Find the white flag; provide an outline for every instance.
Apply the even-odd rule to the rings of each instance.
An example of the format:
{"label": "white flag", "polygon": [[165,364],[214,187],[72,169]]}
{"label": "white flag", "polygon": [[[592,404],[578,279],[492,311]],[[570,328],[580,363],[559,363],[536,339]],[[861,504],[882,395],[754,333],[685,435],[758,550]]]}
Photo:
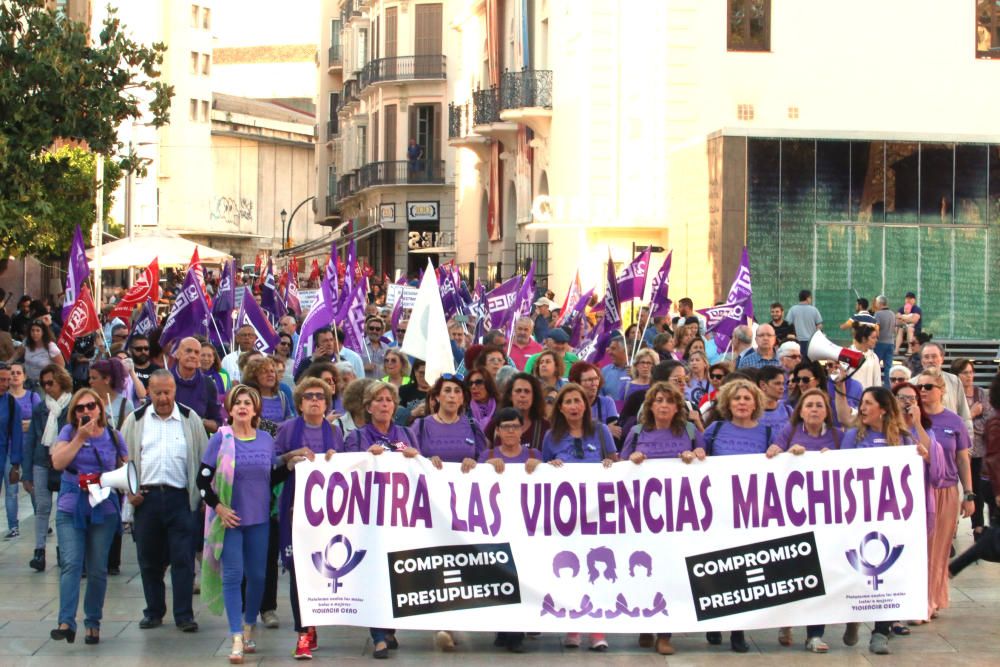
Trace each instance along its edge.
{"label": "white flag", "polygon": [[435,269],[430,259],[420,284],[401,350],[405,354],[426,361],[425,378],[427,383],[432,384],[443,374],[455,372],[454,360]]}

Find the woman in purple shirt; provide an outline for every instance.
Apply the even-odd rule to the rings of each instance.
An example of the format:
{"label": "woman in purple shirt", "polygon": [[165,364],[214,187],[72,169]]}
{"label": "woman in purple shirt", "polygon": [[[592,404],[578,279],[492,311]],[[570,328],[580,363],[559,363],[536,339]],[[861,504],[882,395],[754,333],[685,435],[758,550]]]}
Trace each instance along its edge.
{"label": "woman in purple shirt", "polygon": [[[478,367],[468,373],[465,382],[470,398],[466,404],[469,408],[469,412],[480,430],[484,430],[489,424],[496,409],[498,392],[492,376],[487,372]],[[453,377],[461,378],[460,374]]]}
{"label": "woman in purple shirt", "polygon": [[618,441],[621,437],[623,432],[619,423],[620,416],[614,400],[609,396],[601,395],[604,384],[604,379],[599,369],[596,365],[583,361],[577,361],[571,367],[569,373],[569,381],[579,384],[583,389],[590,405],[592,418],[598,423],[607,425],[613,437]]}
{"label": "woman in purple shirt", "polygon": [[495,468],[497,473],[503,473],[506,463],[523,463],[528,473],[532,472],[541,460],[541,453],[537,450],[523,444],[521,436],[524,418],[520,411],[512,407],[505,407],[498,410],[494,418],[495,428],[498,442],[481,453],[478,462],[490,464]]}
{"label": "woman in purple shirt", "polygon": [[294,465],[305,460],[314,460],[316,454],[324,454],[328,461],[335,452],[344,452],[343,438],[339,430],[334,428],[325,417],[332,400],[332,388],[320,378],[306,377],[297,384],[293,396],[299,417],[284,422],[279,428],[275,444],[275,452],[284,467],[276,467],[273,482],[284,481],[278,507],[279,529],[279,552],[283,566],[289,573],[290,598],[295,628],[299,638],[293,655],[297,659],[311,659],[312,653],[318,646],[315,626],[307,628],[302,626],[291,542],[295,480]]}
{"label": "woman in purple shirt", "polygon": [[[589,404],[582,386],[569,382],[559,391],[552,408],[552,428],[544,438],[542,453],[544,461],[558,468],[567,463],[601,463],[606,469],[619,459],[611,434],[606,425],[598,423],[591,417]],[[608,645],[604,633],[590,633],[591,651],[607,651]],[[580,633],[567,633],[563,644],[570,649],[580,647]]]}
{"label": "woman in purple shirt", "polygon": [[88,387],[77,391],[68,407],[69,423],[61,429],[51,450],[52,467],[63,472],[57,504],[56,528],[60,552],[60,567],[58,627],[50,632],[51,639],[74,643],[76,632],[76,616],[79,600],[81,575],[84,562],[88,564],[87,590],[84,601],[86,635],[85,644],[99,644],[100,625],[107,584],[107,560],[113,538],[120,531],[120,507],[117,493],[113,493],[95,507],[91,507],[87,490],[89,484],[99,484],[100,474],[114,470],[127,460],[127,450],[120,433],[109,428],[99,395]]}
{"label": "woman in purple shirt", "polygon": [[520,372],[513,375],[507,384],[496,413],[490,424],[485,431],[488,441],[498,448],[500,442],[496,429],[497,415],[503,408],[510,407],[514,408],[520,413],[522,420],[522,428],[520,434],[521,445],[540,451],[544,434],[548,432],[550,425],[546,418],[546,406],[544,392],[538,378],[524,372]]}
{"label": "woman in purple shirt", "polygon": [[[345,442],[344,450],[348,452],[367,452],[377,456],[387,451],[400,453],[407,458],[413,458],[420,454],[419,444],[410,429],[393,423],[393,419],[399,402],[396,386],[380,381],[372,381],[365,389],[362,401],[362,410],[367,416],[366,423],[349,434]],[[384,628],[369,628],[373,644],[373,659],[387,659],[389,649],[398,649],[398,642],[395,636],[395,630]]]}
{"label": "woman in purple shirt", "polygon": [[767,452],[769,458],[781,452],[788,452],[798,455],[808,451],[825,451],[829,449],[839,449],[842,435],[842,431],[833,425],[832,411],[827,393],[815,388],[804,391],[788,421],[778,432]]}
{"label": "woman in purple shirt", "polygon": [[[275,443],[267,432],[257,428],[262,410],[261,399],[256,390],[244,384],[236,384],[228,394],[224,405],[232,423],[212,436],[204,453],[197,484],[206,505],[214,511],[223,528],[221,560],[222,598],[233,641],[230,662],[242,662],[243,654],[257,651],[253,635],[264,591],[268,545],[272,471],[275,461]],[[214,479],[232,464],[231,482]],[[246,580],[245,601],[241,593],[241,586],[245,576]],[[220,496],[229,496],[227,505]],[[206,540],[206,550],[212,545]]]}
{"label": "woman in purple shirt", "polygon": [[975,508],[975,493],[972,483],[970,449],[971,439],[964,421],[955,413],[945,408],[942,402],[946,391],[946,385],[940,369],[925,369],[914,383],[919,390],[925,412],[930,418],[935,438],[944,451],[945,475],[934,484],[936,524],[928,540],[928,618],[936,618],[939,610],[949,607],[949,583],[948,570],[949,554],[956,529],[955,517],[959,510],[958,484],[960,480],[965,493],[960,506],[962,519],[971,516]]}
{"label": "woman in purple shirt", "polygon": [[440,469],[443,462],[460,463],[472,462],[473,466],[487,446],[486,438],[481,429],[465,409],[470,399],[469,392],[464,386],[460,375],[446,374],[438,378],[431,388],[426,399],[428,416],[416,420],[411,428],[418,441],[421,454],[429,459],[434,466]]}
{"label": "woman in purple shirt", "polygon": [[[704,460],[706,456],[701,434],[695,426],[687,420],[687,406],[684,396],[679,389],[667,382],[656,382],[647,391],[639,415],[639,422],[626,437],[621,457],[637,465],[649,458],[679,458],[687,464],[695,459]],[[671,655],[676,652],[671,643],[672,633],[657,633],[655,649],[658,654]],[[639,645],[647,648],[653,644],[652,634],[639,634]]]}

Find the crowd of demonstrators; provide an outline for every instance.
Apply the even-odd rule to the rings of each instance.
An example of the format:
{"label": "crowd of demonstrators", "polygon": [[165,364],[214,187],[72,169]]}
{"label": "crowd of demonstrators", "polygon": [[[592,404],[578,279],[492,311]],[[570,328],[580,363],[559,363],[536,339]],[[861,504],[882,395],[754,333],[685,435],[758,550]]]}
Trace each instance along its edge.
{"label": "crowd of demonstrators", "polygon": [[[427,383],[425,363],[400,350],[408,318],[395,323],[373,289],[364,324],[362,350],[346,348],[344,331],[334,323],[312,333],[310,354],[297,356],[300,319],[288,313],[277,321],[279,343],[269,356],[258,351],[253,327],[237,328],[231,350],[194,336],[161,349],[159,331],[129,336],[130,323],[105,319],[106,331],[79,339],[68,361],[53,344],[58,313],[39,300],[21,299],[13,316],[0,321],[11,330],[9,362],[0,366],[0,421],[9,540],[18,537],[17,490],[22,483],[35,508],[33,570],[46,570],[46,544],[54,506],[60,573],[60,610],[52,638],[74,642],[82,572],[87,573],[84,613],[87,644],[98,643],[107,576],[118,572],[123,524],[132,530],[145,601],[139,628],[159,628],[168,612],[164,573],[170,568],[173,623],[182,632],[197,632],[192,596],[199,592],[210,611],[225,614],[231,636],[231,663],[256,650],[258,621],[277,628],[278,573],[288,571],[296,658],[307,659],[319,648],[316,627],[303,627],[290,544],[296,463],[344,451],[424,457],[437,469],[454,462],[464,471],[485,463],[501,475],[506,467],[573,464],[638,465],[651,458],[695,462],[716,456],[791,454],[913,444],[928,466],[928,609],[925,619],[876,618],[868,649],[888,653],[888,639],[934,619],[948,607],[949,554],[959,514],[971,517],[977,546],[951,564],[951,575],[1000,548],[1000,379],[988,393],[975,386],[974,362],[959,358],[947,372],[943,349],[922,331],[920,310],[911,294],[895,313],[884,295],[859,300],[843,327],[866,361],[853,374],[835,361],[808,358],[809,340],[824,324],[807,289],[787,312],[780,302],[771,305],[769,322],[736,328],[728,345],[720,347],[690,298],[679,299],[674,317],[650,317],[647,309],[612,339],[601,359],[581,362],[569,340],[579,333],[560,325],[553,294],[544,294],[508,331],[490,330],[478,341],[466,316],[449,321],[449,342],[459,370]],[[140,493],[111,497],[91,509],[80,482],[127,462],[136,464]],[[400,646],[392,628],[370,628],[374,658],[384,659]],[[675,652],[670,633],[640,635],[639,644],[665,656]],[[825,653],[824,625],[805,628],[805,650]],[[523,633],[497,633],[496,645],[516,653],[526,650]],[[584,333],[602,317],[595,298],[581,314]],[[453,632],[439,629],[433,640],[442,651],[457,650]],[[732,651],[747,652],[745,632],[734,628],[729,638]],[[906,364],[892,365],[893,347],[906,343],[911,354]],[[588,637],[591,650],[610,650],[609,637],[596,632]],[[858,641],[858,624],[848,624],[842,641],[849,646]],[[778,628],[779,644],[793,644],[793,627]],[[566,647],[580,647],[582,636],[571,632],[562,639]],[[711,632],[707,642],[721,644],[722,633]]]}

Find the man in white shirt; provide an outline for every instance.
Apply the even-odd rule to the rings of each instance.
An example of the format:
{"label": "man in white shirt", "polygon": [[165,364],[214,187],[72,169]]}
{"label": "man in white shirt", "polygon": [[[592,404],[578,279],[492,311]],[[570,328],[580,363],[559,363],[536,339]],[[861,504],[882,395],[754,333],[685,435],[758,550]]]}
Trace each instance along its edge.
{"label": "man in white shirt", "polygon": [[878,341],[878,331],[875,326],[864,324],[856,324],[853,329],[853,349],[862,352],[864,356],[864,363],[851,377],[860,383],[863,389],[874,386],[883,386],[882,377],[882,371],[879,358],[874,351],[875,346]]}
{"label": "man in white shirt", "polygon": [[237,329],[235,336],[236,348],[221,360],[222,369],[230,376],[231,384],[235,385],[241,381],[241,375],[238,364],[239,357],[243,352],[247,352],[252,350],[256,341],[256,335],[252,326],[244,325]]}
{"label": "man in white shirt", "polygon": [[[944,351],[937,343],[929,342],[923,345],[920,352],[922,369],[936,368],[942,371],[941,375],[945,382],[946,388],[942,401],[945,408],[955,413],[964,420],[970,437],[973,433],[972,419],[961,382],[957,376],[943,369],[944,359]],[[910,380],[911,384],[916,384],[919,373]]]}
{"label": "man in white shirt", "polygon": [[174,622],[182,632],[198,632],[193,612],[194,553],[193,540],[197,528],[194,518],[201,499],[196,486],[197,472],[207,444],[207,434],[198,414],[175,401],[176,387],[172,372],[160,369],[151,374],[148,392],[151,401],[128,416],[120,430],[129,450],[129,458],[136,466],[140,486],[138,495],[130,495],[129,500],[134,509],[134,535],[146,606],[140,629],[158,628],[166,612],[164,576],[168,565],[171,571]]}

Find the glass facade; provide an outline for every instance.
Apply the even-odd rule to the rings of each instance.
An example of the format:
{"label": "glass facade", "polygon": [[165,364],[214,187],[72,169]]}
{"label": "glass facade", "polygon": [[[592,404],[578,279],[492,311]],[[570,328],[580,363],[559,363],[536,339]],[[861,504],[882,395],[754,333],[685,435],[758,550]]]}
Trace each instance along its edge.
{"label": "glass facade", "polygon": [[754,279],[754,310],[765,314],[774,300],[790,308],[801,288],[812,289],[815,303],[830,325],[844,321],[851,314],[857,295],[873,300],[877,294],[885,294],[893,311],[902,304],[904,293],[914,291],[924,312],[924,328],[939,338],[994,339],[1000,328],[1000,145],[750,138],[747,143],[747,240]]}

